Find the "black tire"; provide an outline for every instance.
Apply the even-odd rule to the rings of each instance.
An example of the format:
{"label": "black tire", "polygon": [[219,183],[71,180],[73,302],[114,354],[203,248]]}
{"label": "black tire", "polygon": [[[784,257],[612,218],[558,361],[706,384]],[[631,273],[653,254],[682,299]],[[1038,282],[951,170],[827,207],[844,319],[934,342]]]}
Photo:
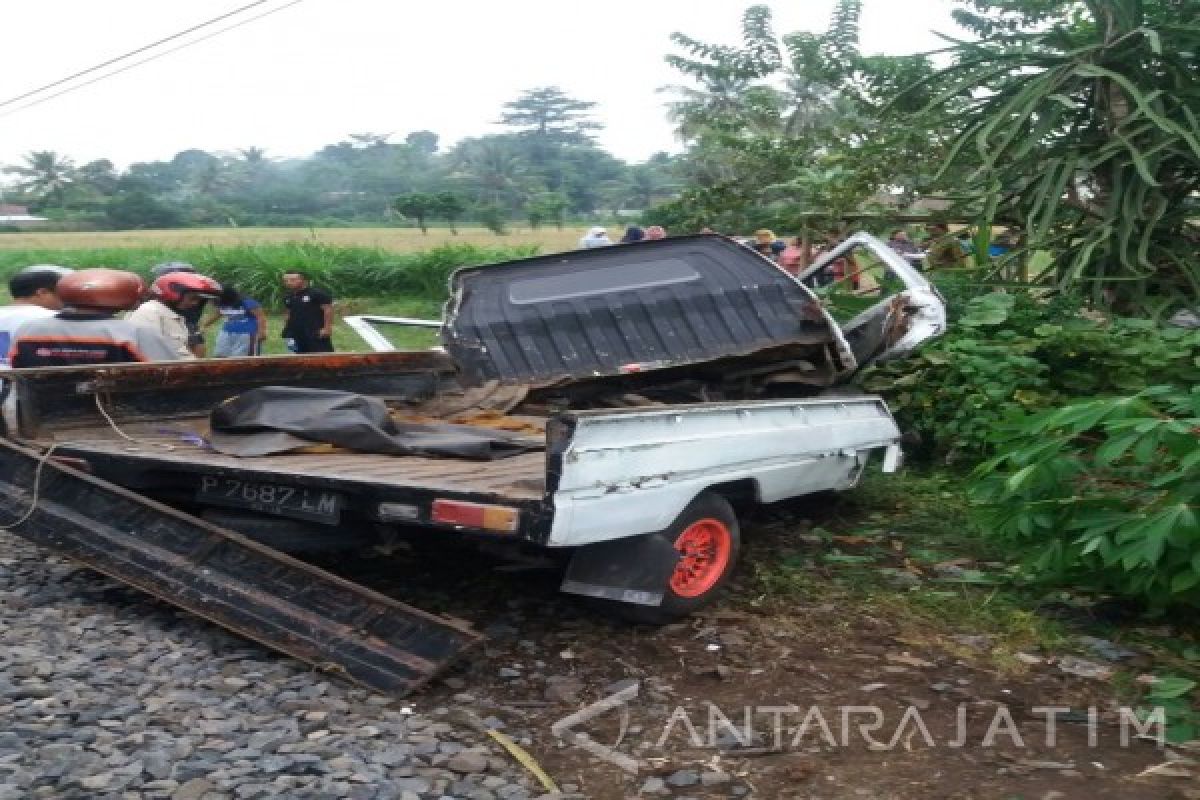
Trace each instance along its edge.
{"label": "black tire", "polygon": [[712,492],[704,492],[696,497],[680,514],[668,529],[656,535],[663,537],[674,545],[686,531],[702,521],[714,521],[720,523],[728,534],[727,550],[723,556],[719,576],[699,594],[685,596],[676,591],[673,580],[668,580],[661,605],[654,607],[623,603],[611,603],[611,611],[624,619],[636,623],[659,625],[667,624],[683,618],[712,604],[723,591],[736,567],[740,553],[740,528],[733,507],[725,497]]}

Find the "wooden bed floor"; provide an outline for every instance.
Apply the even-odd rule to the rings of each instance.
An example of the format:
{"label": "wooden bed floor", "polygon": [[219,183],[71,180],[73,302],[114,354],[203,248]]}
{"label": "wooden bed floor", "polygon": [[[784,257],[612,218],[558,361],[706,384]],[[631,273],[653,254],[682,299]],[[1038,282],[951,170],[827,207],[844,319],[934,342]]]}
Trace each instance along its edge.
{"label": "wooden bed floor", "polygon": [[[116,456],[169,468],[182,468],[189,472],[204,472],[210,469],[231,469],[261,473],[263,481],[280,480],[286,475],[297,475],[334,481],[411,487],[458,492],[482,492],[520,499],[538,499],[543,495],[545,476],[545,452],[537,451],[492,461],[388,455],[350,452],[300,453],[251,457],[239,457],[212,452],[185,440],[187,436],[195,436],[206,429],[208,417],[162,420],[145,423],[117,421],[123,432],[137,441],[128,441],[102,421],[96,428],[66,430],[56,436],[57,452],[86,458],[88,454]],[[38,441],[43,448],[51,442]]]}

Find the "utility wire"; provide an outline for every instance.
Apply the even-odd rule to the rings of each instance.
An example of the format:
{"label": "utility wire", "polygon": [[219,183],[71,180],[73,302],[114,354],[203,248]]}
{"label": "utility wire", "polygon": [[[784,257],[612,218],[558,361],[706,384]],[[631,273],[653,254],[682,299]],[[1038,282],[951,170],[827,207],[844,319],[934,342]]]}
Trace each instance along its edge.
{"label": "utility wire", "polygon": [[284,10],[303,2],[303,0],[290,0],[292,1],[208,34],[155,54],[84,82],[74,85],[55,93],[42,97],[20,106],[0,113],[0,119],[23,110],[27,109],[114,76],[178,51],[206,41],[222,34]]}
{"label": "utility wire", "polygon": [[136,49],[53,82],[0,102],[0,107],[7,106],[80,77],[84,76],[178,38],[236,15],[254,7],[264,4],[268,0],[257,0],[246,5]]}

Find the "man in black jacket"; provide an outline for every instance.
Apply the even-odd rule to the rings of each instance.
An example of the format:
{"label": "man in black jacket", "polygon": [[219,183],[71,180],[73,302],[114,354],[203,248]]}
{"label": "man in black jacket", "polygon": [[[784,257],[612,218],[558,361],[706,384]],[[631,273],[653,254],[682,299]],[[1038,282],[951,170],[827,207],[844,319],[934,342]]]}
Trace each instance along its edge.
{"label": "man in black jacket", "polygon": [[292,342],[290,350],[297,353],[312,353],[333,352],[332,336],[333,324],[333,297],[329,292],[311,285],[309,276],[301,271],[288,271],[283,277],[283,282],[288,291],[284,301],[287,311],[282,337]]}

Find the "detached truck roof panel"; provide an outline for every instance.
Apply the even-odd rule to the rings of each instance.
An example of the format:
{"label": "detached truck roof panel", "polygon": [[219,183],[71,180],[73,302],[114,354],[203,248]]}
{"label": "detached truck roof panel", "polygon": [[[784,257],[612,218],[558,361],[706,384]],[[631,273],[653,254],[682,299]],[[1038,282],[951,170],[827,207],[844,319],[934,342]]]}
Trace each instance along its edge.
{"label": "detached truck roof panel", "polygon": [[840,330],[811,291],[758,254],[722,236],[697,235],[549,255],[457,271],[452,278],[442,344],[470,383],[497,382],[540,385],[695,364],[793,346],[807,355],[819,353],[821,361],[834,360],[833,374],[849,373],[857,364]]}

